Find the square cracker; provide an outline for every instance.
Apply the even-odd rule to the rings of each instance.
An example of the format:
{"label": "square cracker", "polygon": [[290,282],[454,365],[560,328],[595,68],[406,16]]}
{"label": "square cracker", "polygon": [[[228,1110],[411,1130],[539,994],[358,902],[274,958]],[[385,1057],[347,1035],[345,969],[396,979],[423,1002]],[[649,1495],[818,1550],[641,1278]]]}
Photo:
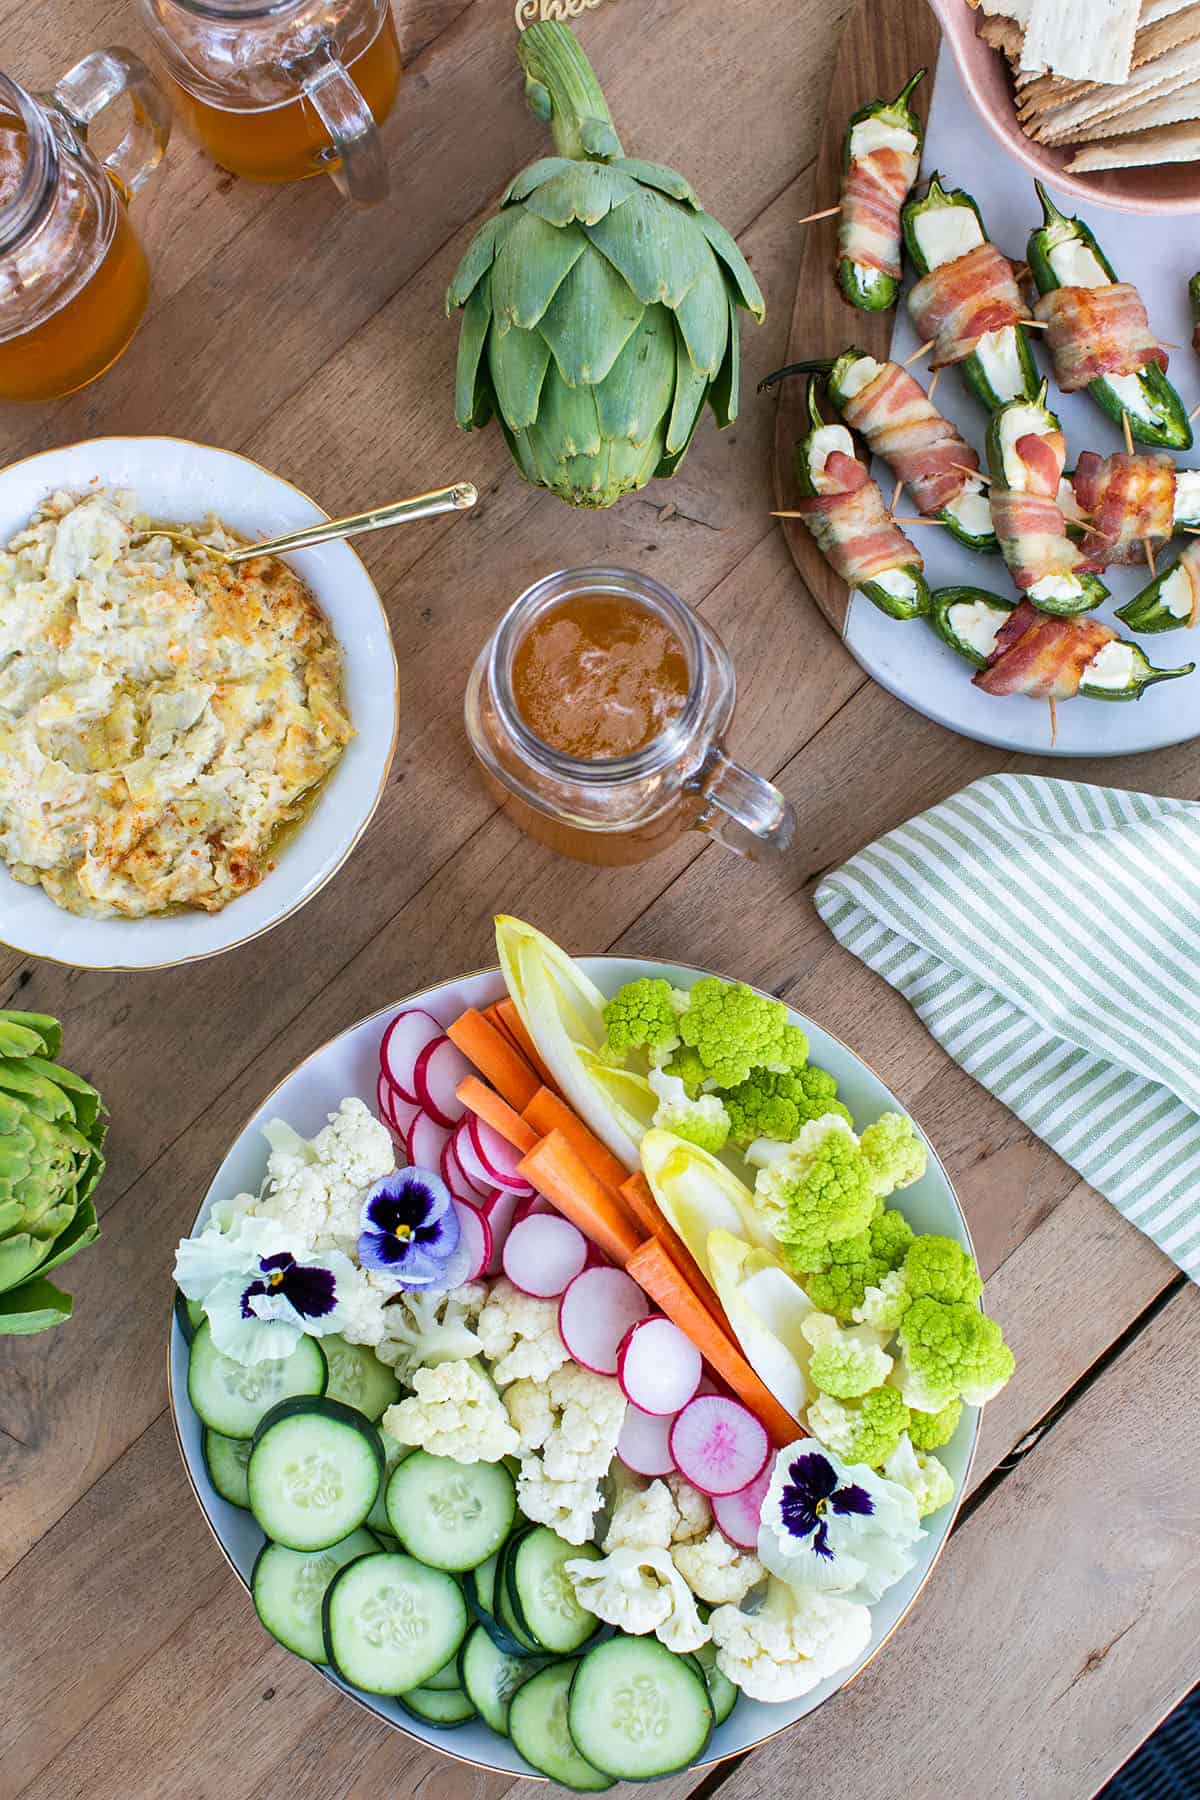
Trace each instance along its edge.
{"label": "square cracker", "polygon": [[1108,83],[1124,82],[1130,71],[1140,9],[1139,0],[1032,0],[1022,56],[1023,69],[1044,69],[1076,79]]}
{"label": "square cracker", "polygon": [[1200,160],[1200,124],[1172,125],[1081,148],[1067,166],[1069,172],[1083,173],[1115,168]]}

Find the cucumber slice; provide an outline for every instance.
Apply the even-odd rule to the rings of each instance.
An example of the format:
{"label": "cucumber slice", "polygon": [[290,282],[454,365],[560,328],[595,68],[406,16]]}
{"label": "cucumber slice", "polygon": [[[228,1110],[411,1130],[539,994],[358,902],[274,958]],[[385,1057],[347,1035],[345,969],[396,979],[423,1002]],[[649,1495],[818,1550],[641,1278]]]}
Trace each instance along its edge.
{"label": "cucumber slice", "polygon": [[501,1654],[508,1656],[526,1656],[530,1652],[499,1621],[495,1615],[496,1576],[501,1553],[497,1553],[474,1570],[466,1572],[463,1578],[464,1589],[468,1603],[475,1617]]}
{"label": "cucumber slice", "polygon": [[505,1653],[498,1647],[482,1624],[477,1624],[469,1634],[460,1653],[458,1666],[463,1687],[483,1719],[497,1733],[507,1736],[510,1703],[517,1690],[548,1664],[543,1660]]}
{"label": "cucumber slice", "polygon": [[432,1567],[455,1571],[473,1569],[497,1551],[509,1536],[516,1516],[516,1491],[510,1472],[498,1464],[483,1462],[465,1464],[420,1450],[398,1465],[388,1482],[386,1504],[390,1529],[410,1552]]}
{"label": "cucumber slice", "polygon": [[174,1296],[174,1313],[186,1342],[190,1345],[196,1332],[204,1321],[206,1316],[202,1305],[199,1301],[188,1300],[177,1287]]}
{"label": "cucumber slice", "polygon": [[218,1351],[212,1342],[210,1327],[206,1319],[193,1337],[188,1368],[188,1393],[192,1406],[204,1424],[225,1437],[251,1439],[264,1414],[282,1400],[297,1396],[318,1396],[324,1393],[329,1370],[317,1339],[305,1335],[288,1358],[244,1366]]}
{"label": "cucumber slice", "polygon": [[516,1541],[505,1562],[505,1580],[515,1616],[530,1638],[552,1654],[574,1654],[600,1629],[598,1619],[579,1604],[563,1565],[574,1559],[600,1560],[601,1553],[595,1545],[571,1546],[547,1526],[537,1526]]}
{"label": "cucumber slice", "polygon": [[443,1667],[421,1685],[423,1690],[462,1691],[465,1685],[461,1677],[459,1665],[460,1659],[458,1654],[449,1659]]}
{"label": "cucumber slice", "polygon": [[459,1583],[448,1573],[426,1567],[406,1554],[381,1552],[350,1563],[333,1578],[323,1602],[323,1625],[326,1654],[332,1667],[349,1684],[371,1693],[395,1696],[428,1682],[458,1650],[469,1626],[466,1605]]}
{"label": "cucumber slice", "polygon": [[347,1343],[339,1334],[330,1334],[320,1341],[329,1366],[328,1397],[354,1407],[375,1423],[389,1407],[399,1401],[403,1390],[393,1371],[383,1364],[368,1346]]}
{"label": "cucumber slice", "polygon": [[403,1710],[427,1723],[447,1729],[463,1725],[476,1716],[476,1706],[462,1689],[441,1690],[425,1685],[407,1691],[397,1697],[397,1702]]}
{"label": "cucumber slice", "polygon": [[321,1665],[326,1659],[322,1623],[322,1604],[328,1585],[341,1568],[358,1557],[378,1552],[378,1544],[371,1533],[359,1528],[337,1544],[313,1553],[296,1551],[267,1541],[255,1561],[251,1581],[252,1596],[260,1621],[277,1641],[305,1660]]}
{"label": "cucumber slice", "polygon": [[540,1655],[543,1648],[527,1631],[516,1612],[506,1578],[506,1568],[509,1558],[525,1533],[521,1532],[511,1538],[499,1555],[494,1582],[495,1620],[504,1641],[499,1645],[513,1654]]}
{"label": "cucumber slice", "polygon": [[403,1443],[382,1431],[380,1438],[384,1453],[384,1471],[376,1501],[366,1522],[369,1529],[387,1534],[390,1540],[393,1536],[386,1510],[386,1489],[392,1472],[406,1457],[412,1454],[415,1447]]}
{"label": "cucumber slice", "polygon": [[669,1651],[654,1638],[617,1635],[596,1646],[581,1659],[571,1685],[568,1706],[568,1728],[581,1756],[617,1779],[647,1780],[688,1766],[701,1755],[713,1728],[713,1712],[706,1685],[690,1661]]}
{"label": "cucumber slice", "polygon": [[513,1697],[509,1709],[509,1734],[516,1749],[533,1768],[574,1791],[603,1791],[614,1785],[612,1778],[588,1762],[575,1745],[568,1723],[568,1704],[573,1678],[580,1664],[567,1660],[544,1669],[521,1687]]}
{"label": "cucumber slice", "polygon": [[739,1690],[717,1666],[715,1646],[710,1642],[701,1647],[694,1655],[702,1668],[713,1710],[715,1726],[721,1726],[730,1715],[739,1697]]}
{"label": "cucumber slice", "polygon": [[251,1440],[228,1438],[205,1427],[202,1446],[204,1460],[212,1485],[218,1495],[232,1505],[249,1510],[247,1469],[251,1448]]}
{"label": "cucumber slice", "polygon": [[363,1415],[339,1402],[321,1399],[284,1400],[269,1411],[255,1433],[248,1469],[249,1508],[267,1536],[291,1549],[311,1551],[337,1544],[368,1519],[382,1479],[383,1455],[378,1433]]}

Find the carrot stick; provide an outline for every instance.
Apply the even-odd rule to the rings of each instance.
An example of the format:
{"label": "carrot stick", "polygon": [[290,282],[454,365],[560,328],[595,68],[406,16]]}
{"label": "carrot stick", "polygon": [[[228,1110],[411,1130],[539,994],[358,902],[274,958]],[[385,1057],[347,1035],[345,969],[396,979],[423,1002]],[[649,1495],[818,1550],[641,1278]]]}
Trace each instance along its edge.
{"label": "carrot stick", "polygon": [[629,1178],[621,1187],[621,1194],[640,1231],[647,1237],[657,1237],[679,1272],[692,1288],[700,1301],[728,1333],[728,1321],[710,1282],[686,1245],[663,1215],[644,1174],[639,1173]]}
{"label": "carrot stick", "polygon": [[532,1149],[538,1141],[538,1134],[526,1121],[486,1084],[475,1076],[467,1076],[457,1085],[456,1095],[471,1112],[490,1125],[508,1142],[524,1154]]}
{"label": "carrot stick", "polygon": [[606,1188],[618,1196],[628,1175],[627,1169],[589,1129],[556,1093],[543,1085],[523,1110],[523,1118],[543,1137],[555,1130],[561,1131],[577,1154]]}
{"label": "carrot stick", "polygon": [[447,1035],[507,1102],[519,1112],[526,1106],[540,1085],[536,1076],[504,1035],[476,1009],[469,1009],[447,1028]]}
{"label": "carrot stick", "polygon": [[717,1374],[760,1420],[777,1447],[783,1447],[805,1433],[802,1427],[776,1400],[675,1267],[659,1238],[651,1237],[626,1261],[626,1270],[658,1306],[692,1341]]}
{"label": "carrot stick", "polygon": [[620,1266],[624,1266],[639,1246],[639,1237],[609,1191],[590,1170],[561,1131],[552,1130],[518,1164],[518,1172]]}
{"label": "carrot stick", "polygon": [[558,1087],[551,1074],[542,1060],[514,1002],[507,998],[497,1003],[495,1009],[499,1019],[521,1053],[540,1076],[545,1086],[556,1092]]}

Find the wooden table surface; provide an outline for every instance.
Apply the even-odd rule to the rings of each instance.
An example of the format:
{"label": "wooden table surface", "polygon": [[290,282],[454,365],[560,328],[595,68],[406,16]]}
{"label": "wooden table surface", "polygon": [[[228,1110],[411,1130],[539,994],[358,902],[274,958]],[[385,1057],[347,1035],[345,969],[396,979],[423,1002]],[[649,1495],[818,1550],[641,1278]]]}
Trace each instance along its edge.
{"label": "wooden table surface", "polygon": [[[492,912],[521,912],[574,949],[685,957],[770,988],[850,1042],[900,1095],[936,1143],[958,1187],[1019,1370],[986,1413],[971,1495],[915,1614],[859,1680],[811,1719],[739,1764],[658,1785],[663,1800],[817,1792],[825,1800],[1086,1800],[1196,1678],[1200,1447],[1191,1409],[1200,1354],[1200,1298],[1163,1256],[947,1059],[898,997],[832,942],[810,904],[816,879],[876,835],[984,773],[1021,762],[946,734],[867,681],[814,609],[769,514],[773,401],[755,399],[755,380],[782,360],[802,240],[794,222],[814,204],[811,163],[847,0],[616,0],[579,22],[628,148],[685,170],[749,255],[772,307],[766,328],[744,332],[743,420],[723,436],[705,424],[680,476],[604,514],[575,513],[519,483],[497,432],[463,439],[451,418],[456,329],[442,318],[442,293],[466,242],[513,170],[545,151],[543,132],[522,105],[509,0],[397,0],[408,74],[388,135],[393,198],[367,215],[339,206],[329,182],[278,191],[234,181],[177,136],[163,173],[135,204],[154,260],[153,308],[130,352],[103,381],[63,404],[0,416],[2,460],[98,433],[164,432],[224,445],[264,462],[338,512],[467,476],[485,496],[474,515],[364,540],[363,554],[386,600],[402,671],[398,754],[378,814],[350,863],[312,904],[268,936],[221,959],[159,974],[79,973],[0,950],[0,1001],[63,1018],[68,1061],[99,1084],[112,1109],[110,1166],[97,1196],[104,1236],[68,1269],[75,1320],[46,1337],[0,1340],[0,1789],[1,1800],[283,1800],[498,1800],[519,1785],[458,1766],[381,1725],[268,1639],[213,1543],[184,1478],[164,1404],[171,1256],[231,1138],[268,1090],[311,1050],[386,999],[492,960]],[[798,809],[798,838],[781,873],[764,874],[694,837],[651,865],[611,872],[580,868],[520,838],[477,785],[460,723],[464,678],[488,627],[521,586],[554,567],[598,560],[649,570],[702,609],[730,642],[742,683],[734,749],[781,784]],[[3,65],[35,89],[97,44],[143,41],[129,0],[0,0]],[[1200,758],[1186,747],[1146,758],[1073,767],[1079,777],[1197,798]]]}

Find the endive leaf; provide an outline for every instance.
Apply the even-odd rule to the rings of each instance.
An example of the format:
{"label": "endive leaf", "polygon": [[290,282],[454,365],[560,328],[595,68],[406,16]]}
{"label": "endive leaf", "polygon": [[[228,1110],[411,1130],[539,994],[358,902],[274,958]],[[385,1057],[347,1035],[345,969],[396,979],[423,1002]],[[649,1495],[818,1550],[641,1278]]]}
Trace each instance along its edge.
{"label": "endive leaf", "polygon": [[677,204],[655,192],[644,189],[600,221],[585,228],[590,240],[623,276],[640,301],[647,305],[662,301],[674,310],[713,258],[702,233],[698,232],[690,215]]}
{"label": "endive leaf", "polygon": [[528,331],[540,322],[558,289],[585,250],[588,240],[577,224],[558,229],[532,213],[525,210],[508,216],[515,221],[498,248],[492,272],[492,304],[494,316],[502,329],[511,324]]}
{"label": "endive leaf", "polygon": [[755,1210],[753,1192],[717,1158],[672,1133],[656,1129],[645,1134],[641,1144],[641,1166],[658,1204],[701,1268],[707,1273],[707,1243],[710,1233],[720,1229],[774,1253],[774,1242]]}
{"label": "endive leaf", "polygon": [[570,387],[597,385],[605,379],[642,318],[644,308],[623,278],[602,255],[590,248],[575,263],[554,296],[541,321],[541,329],[549,343],[564,382]]}
{"label": "endive leaf", "polygon": [[776,1257],[719,1228],[710,1233],[706,1245],[708,1275],[747,1361],[774,1396],[794,1418],[799,1419],[813,1395],[808,1373],[811,1348],[800,1329],[803,1319],[815,1308]]}

